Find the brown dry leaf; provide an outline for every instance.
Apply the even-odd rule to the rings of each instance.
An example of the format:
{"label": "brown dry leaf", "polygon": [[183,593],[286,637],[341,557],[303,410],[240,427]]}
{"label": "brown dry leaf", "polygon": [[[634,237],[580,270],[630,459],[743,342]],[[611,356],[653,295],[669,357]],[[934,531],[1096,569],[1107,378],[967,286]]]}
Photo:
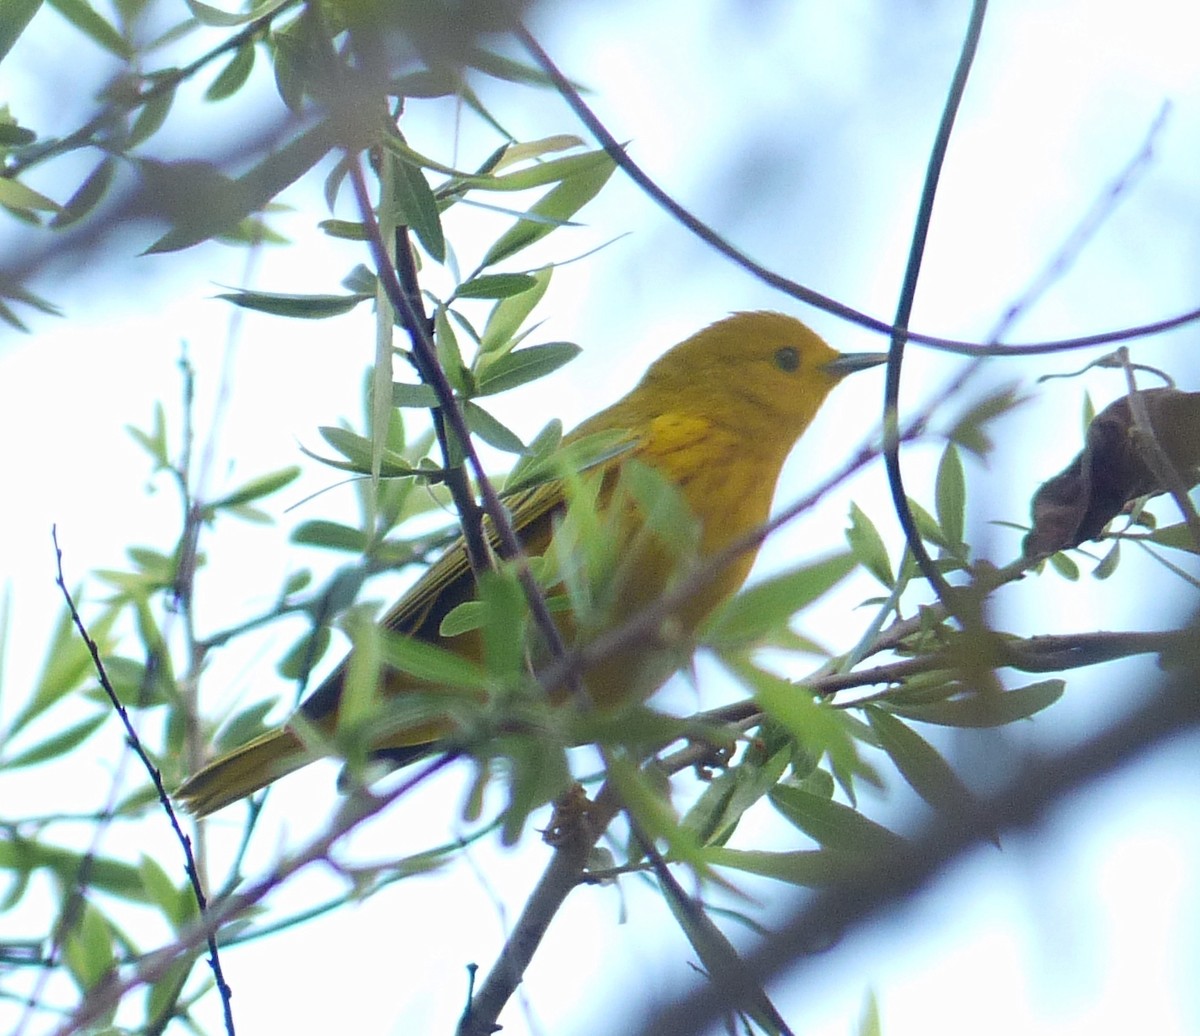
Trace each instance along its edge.
{"label": "brown dry leaf", "polygon": [[[1167,491],[1154,472],[1149,454],[1154,444],[1142,442],[1134,423],[1129,398],[1123,396],[1098,413],[1089,426],[1083,451],[1058,475],[1042,484],[1032,499],[1033,526],[1022,546],[1027,557],[1041,556],[1080,545],[1086,539],[1098,539],[1107,524],[1137,498]],[[1141,391],[1156,442],[1186,486],[1196,485],[1200,476],[1200,393],[1163,388]]]}

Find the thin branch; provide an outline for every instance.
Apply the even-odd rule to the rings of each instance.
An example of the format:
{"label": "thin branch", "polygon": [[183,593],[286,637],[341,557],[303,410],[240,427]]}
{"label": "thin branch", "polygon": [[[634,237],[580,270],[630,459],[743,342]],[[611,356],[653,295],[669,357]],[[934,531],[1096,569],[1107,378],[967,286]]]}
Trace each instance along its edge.
{"label": "thin branch", "polygon": [[974,625],[979,617],[965,614],[967,601],[948,584],[928,553],[909,504],[900,464],[898,424],[901,369],[908,328],[941,172],[956,118],[977,49],[987,8],[987,0],[974,0],[968,25],[930,155],[896,314],[885,378],[884,415],[884,460],[894,507],[910,551],[923,575],[944,605],[966,626]]}
{"label": "thin branch", "polygon": [[[127,741],[149,776],[154,787],[160,804],[183,851],[187,876],[197,903],[202,915],[207,909],[208,903],[203,889],[189,837],[182,830],[159,771],[142,745],[128,713],[109,680],[97,645],[88,633],[65,581],[62,565],[62,551],[59,545],[56,528],[51,531],[55,549],[57,571],[56,582],[66,602],[74,625],[90,655],[100,684],[124,726]],[[231,1036],[235,1032],[230,999],[231,992],[222,969],[215,935],[210,933],[205,940],[209,951],[209,962],[221,998],[226,1032]]]}
{"label": "thin branch", "polygon": [[90,991],[88,996],[55,1032],[53,1036],[71,1036],[111,1013],[129,993],[140,986],[153,984],[166,976],[177,963],[190,957],[199,947],[211,943],[225,925],[242,917],[293,875],[315,863],[327,862],[334,845],[347,834],[459,758],[458,753],[448,752],[421,767],[402,783],[382,796],[358,789],[346,799],[329,828],[300,851],[277,865],[269,874],[236,894],[210,904],[201,918],[183,930],[173,942],[147,957],[126,977]]}
{"label": "thin branch", "polygon": [[[795,282],[763,266],[727,242],[710,227],[672,198],[638,165],[586,103],[578,91],[526,28],[519,25],[515,33],[519,41],[552,82],[559,93],[603,149],[643,192],[683,226],[715,250],[770,286],[793,298],[872,331],[891,337],[898,330],[890,323],[862,312]],[[1152,336],[1200,321],[1199,307],[1168,318],[1116,330],[1071,338],[1019,344],[983,344],[907,330],[903,333],[907,340],[941,351],[973,357],[1046,355]]]}

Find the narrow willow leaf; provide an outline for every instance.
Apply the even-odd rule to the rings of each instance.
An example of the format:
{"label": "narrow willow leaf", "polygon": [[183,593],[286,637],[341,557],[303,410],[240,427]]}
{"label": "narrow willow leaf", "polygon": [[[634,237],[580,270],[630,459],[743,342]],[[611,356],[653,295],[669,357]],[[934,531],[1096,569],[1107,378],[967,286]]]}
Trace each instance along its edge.
{"label": "narrow willow leaf", "polygon": [[857,560],[889,590],[893,587],[895,582],[884,543],[872,521],[857,505],[852,503],[850,509],[850,526],[846,531],[845,535],[850,548]]}
{"label": "narrow willow leaf", "polygon": [[781,785],[770,790],[769,799],[779,812],[798,828],[825,848],[852,854],[869,860],[902,851],[906,843],[901,837],[864,816],[856,810],[833,800],[789,785]]}
{"label": "narrow willow leaf", "polygon": [[63,960],[69,973],[81,990],[86,992],[112,976],[116,967],[116,956],[112,929],[104,916],[91,902],[84,900],[75,925],[68,933],[62,945]]}
{"label": "narrow willow leaf", "polygon": [[890,711],[909,719],[943,726],[975,728],[1000,726],[1031,717],[1058,701],[1065,688],[1065,681],[1052,678],[999,694],[989,693],[972,693],[965,697],[915,704],[889,702]]}
{"label": "narrow willow leaf", "polygon": [[940,461],[937,472],[935,486],[936,515],[942,530],[953,546],[957,548],[963,544],[966,498],[964,471],[959,453],[952,442],[948,442]]}
{"label": "narrow willow leaf", "polygon": [[428,254],[439,263],[444,263],[446,258],[446,245],[436,199],[424,174],[419,167],[398,158],[393,158],[393,201],[396,207],[396,222],[410,227]]}
{"label": "narrow willow leaf", "polygon": [[841,853],[827,849],[779,852],[748,850],[738,850],[715,846],[704,850],[705,861],[712,866],[727,867],[804,887],[824,887],[836,884],[861,868],[861,863]]}
{"label": "narrow willow leaf", "polygon": [[69,753],[88,738],[111,717],[105,712],[86,719],[64,730],[25,750],[3,760],[4,769],[9,770],[42,763]]}
{"label": "narrow willow leaf", "polygon": [[856,562],[852,554],[843,553],[808,564],[750,587],[725,603],[708,622],[703,641],[718,650],[753,645],[778,628],[786,625],[794,615],[818,599],[854,569]]}
{"label": "narrow willow leaf", "polygon": [[480,351],[484,354],[504,352],[511,348],[518,331],[543,297],[552,277],[553,267],[545,266],[531,275],[535,283],[528,291],[501,300],[492,308],[480,340]]}
{"label": "narrow willow leaf", "polygon": [[947,762],[931,745],[893,715],[876,706],[866,706],[864,710],[869,723],[883,749],[892,760],[903,777],[924,800],[935,808],[953,817],[969,815],[975,810],[974,798]]}
{"label": "narrow willow leaf", "polygon": [[360,553],[365,551],[370,538],[361,529],[326,520],[312,520],[302,524],[294,530],[290,538],[292,542],[303,545]]}
{"label": "narrow willow leaf", "polygon": [[916,501],[909,496],[908,502],[911,513],[918,532],[922,539],[948,551],[961,546],[951,540],[935,518]]}
{"label": "narrow willow leaf", "polygon": [[477,387],[476,395],[483,396],[504,392],[550,374],[575,358],[582,351],[578,345],[568,342],[551,342],[515,350],[489,359],[487,354],[482,354],[484,358],[476,372]]}
{"label": "narrow willow leaf", "polygon": [[261,476],[246,483],[222,497],[207,504],[207,508],[214,511],[246,504],[273,494],[295,481],[300,475],[301,469],[294,465]]}
{"label": "narrow willow leaf", "polygon": [[982,458],[991,451],[993,445],[983,428],[988,422],[1019,405],[1023,400],[1018,394],[1015,385],[1003,386],[972,405],[956,420],[947,437],[953,442]]}
{"label": "narrow willow leaf", "polygon": [[452,652],[428,642],[384,631],[382,639],[382,658],[390,667],[443,688],[456,688],[473,691],[486,691],[490,684],[490,678],[486,669]]}
{"label": "narrow willow leaf", "polygon": [[[607,154],[598,152],[593,166],[561,182],[530,208],[530,214],[559,223],[568,221],[577,211],[598,194],[613,172],[615,165]],[[495,242],[485,256],[481,266],[491,266],[507,258],[544,237],[554,229],[554,225],[522,219]]]}
{"label": "narrow willow leaf", "polygon": [[1155,529],[1147,535],[1147,539],[1160,545],[1193,553],[1200,553],[1200,549],[1186,524],[1180,523]]}
{"label": "narrow willow leaf", "polygon": [[366,241],[368,237],[365,226],[362,222],[333,219],[318,222],[318,228],[331,237],[345,240]]}
{"label": "narrow willow leaf", "polygon": [[52,228],[61,229],[78,221],[90,213],[104,199],[112,182],[116,164],[112,158],[106,156],[93,170],[50,222]]}
{"label": "narrow willow leaf", "polygon": [[240,307],[280,316],[301,319],[324,319],[345,314],[374,296],[358,294],[342,295],[327,294],[311,295],[241,291],[220,294],[216,297]]}
{"label": "narrow willow leaf", "polygon": [[1092,571],[1093,578],[1100,580],[1107,579],[1115,572],[1120,560],[1120,540],[1116,540],[1097,566]]}
{"label": "narrow willow leaf", "polygon": [[117,898],[138,902],[147,902],[148,898],[137,868],[125,862],[93,853],[80,852],[9,834],[0,843],[0,870],[9,871],[16,875],[25,875],[38,870],[48,871],[63,888],[73,888],[86,863],[89,886],[106,892]]}
{"label": "narrow willow leaf", "polygon": [[[584,141],[578,136],[567,134],[558,134],[532,141],[508,144],[503,149],[491,169],[497,172],[504,168],[523,162],[541,158],[545,154],[562,151],[584,146]],[[541,163],[534,168],[544,167],[547,163]]]}
{"label": "narrow willow leaf", "polygon": [[774,787],[790,763],[792,751],[787,748],[776,752],[762,764],[744,762],[736,767],[724,770],[711,780],[699,798],[683,817],[682,825],[695,833],[699,841],[704,845],[724,844],[734,832],[744,813]]}
{"label": "narrow willow leaf", "polygon": [[485,605],[480,601],[475,600],[464,602],[451,609],[443,619],[439,627],[439,636],[446,638],[453,637],[469,631],[479,629],[485,621]]}
{"label": "narrow willow leaf", "polygon": [[132,148],[141,144],[150,139],[163,125],[173,106],[176,94],[175,86],[161,88],[146,99],[132,125],[125,143],[125,148]]}
{"label": "narrow willow leaf", "polygon": [[478,598],[484,609],[482,628],[484,644],[484,654],[488,672],[506,680],[517,678],[527,673],[526,660],[527,631],[529,622],[529,607],[519,580],[513,571],[502,571],[481,572],[477,584]]}
{"label": "narrow willow leaf", "polygon": [[538,284],[536,280],[531,274],[494,274],[477,276],[459,285],[454,292],[454,297],[462,299],[470,298],[477,299],[499,299],[508,298],[530,290]]}
{"label": "narrow willow leaf", "polygon": [[233,56],[205,92],[204,96],[209,102],[225,99],[236,94],[246,82],[253,70],[256,54],[256,45],[252,42],[247,42],[237,49]]}
{"label": "narrow willow leaf", "polygon": [[16,210],[32,212],[41,211],[58,211],[58,204],[46,196],[15,179],[7,178],[0,178],[0,203]]}
{"label": "narrow willow leaf", "polygon": [[67,20],[97,45],[123,60],[130,60],[133,56],[130,43],[107,21],[84,0],[48,0],[49,4],[53,7]]}
{"label": "narrow willow leaf", "polygon": [[491,414],[471,401],[464,401],[462,409],[468,428],[491,446],[508,453],[524,453],[525,447],[520,438]]}
{"label": "narrow willow leaf", "polygon": [[42,0],[7,0],[0,15],[0,60],[7,54],[41,6]]}
{"label": "narrow willow leaf", "polygon": [[394,407],[429,409],[438,408],[440,404],[435,390],[430,386],[423,384],[398,383],[393,383],[392,403]]}

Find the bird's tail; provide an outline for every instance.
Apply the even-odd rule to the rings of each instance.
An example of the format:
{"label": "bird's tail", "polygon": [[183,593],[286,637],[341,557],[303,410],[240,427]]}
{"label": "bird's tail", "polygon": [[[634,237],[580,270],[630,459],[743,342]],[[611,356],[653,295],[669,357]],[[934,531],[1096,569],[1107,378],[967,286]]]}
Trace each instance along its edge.
{"label": "bird's tail", "polygon": [[289,729],[281,728],[263,734],[251,741],[211,761],[184,782],[172,797],[196,817],[204,817],[259,790],[277,779],[311,761],[313,755]]}

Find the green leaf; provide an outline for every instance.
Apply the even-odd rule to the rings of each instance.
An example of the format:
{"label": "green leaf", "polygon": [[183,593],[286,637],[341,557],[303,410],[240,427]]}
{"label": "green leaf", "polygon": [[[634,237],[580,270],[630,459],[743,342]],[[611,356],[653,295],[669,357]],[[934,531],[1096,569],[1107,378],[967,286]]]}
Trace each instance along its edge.
{"label": "green leaf", "polygon": [[322,159],[338,143],[329,124],[320,123],[264,158],[235,182],[202,162],[154,163],[144,159],[138,165],[146,182],[144,195],[159,204],[159,213],[171,221],[172,229],[147,249],[147,254],[176,251],[231,231],[249,214],[262,210],[283,190],[297,180]]}
{"label": "green leaf", "polygon": [[491,681],[487,670],[466,658],[428,642],[382,630],[382,657],[388,666],[441,688],[455,688],[473,691],[487,691]]}
{"label": "green leaf", "polygon": [[503,299],[493,307],[481,336],[480,350],[483,355],[511,350],[518,331],[545,294],[552,276],[553,268],[546,265],[531,275],[535,283],[528,291]]}
{"label": "green leaf", "polygon": [[263,475],[248,482],[221,498],[210,502],[206,507],[212,511],[246,504],[277,492],[293,482],[301,473],[299,466],[290,466],[274,472]]}
{"label": "green leaf", "polygon": [[24,31],[28,24],[41,7],[42,0],[6,0],[0,11],[0,60],[4,57]]}
{"label": "green leaf", "polygon": [[[570,134],[558,134],[532,141],[511,143],[504,147],[492,168],[495,173],[504,168],[540,158],[546,154],[584,146],[583,138]],[[548,163],[540,163],[533,168],[544,168]]]}
{"label": "green leaf", "polygon": [[464,417],[470,431],[478,436],[490,445],[505,452],[520,454],[526,450],[519,437],[487,411],[470,401],[464,401],[462,405]]}
{"label": "green leaf", "polygon": [[965,477],[960,456],[953,443],[949,441],[942,455],[937,472],[935,487],[935,503],[937,518],[943,532],[956,549],[963,545],[966,500]]}
{"label": "green leaf", "polygon": [[145,888],[152,902],[158,906],[161,913],[171,925],[173,930],[178,931],[186,922],[195,918],[198,914],[193,893],[190,886],[181,888],[174,883],[156,860],[144,854],[139,861],[139,871]]}
{"label": "green leaf", "polygon": [[69,753],[89,737],[109,719],[109,714],[105,712],[82,721],[13,756],[3,759],[4,770],[10,770],[45,762]]}
{"label": "green leaf", "polygon": [[937,520],[916,501],[909,496],[908,502],[915,526],[922,539],[943,549],[949,551],[960,545],[952,542],[939,524]]}
{"label": "green leaf", "polygon": [[472,395],[471,375],[466,370],[459,344],[448,316],[448,310],[443,306],[439,306],[435,317],[434,328],[434,345],[438,362],[455,393],[462,396]]}
{"label": "green leaf", "polygon": [[445,242],[436,199],[423,172],[415,165],[397,156],[392,159],[393,177],[393,201],[396,211],[395,222],[411,227],[428,254],[439,263],[444,263],[446,256]]}
{"label": "green leaf", "polygon": [[408,408],[434,409],[441,406],[436,393],[431,386],[423,384],[393,383],[393,406]]}
{"label": "green leaf", "polygon": [[838,852],[827,850],[776,852],[731,849],[724,847],[715,846],[704,849],[704,859],[712,866],[727,867],[804,887],[824,887],[836,884],[861,869],[861,862]]}
{"label": "green leaf", "polygon": [[473,600],[461,603],[449,611],[443,619],[439,627],[439,636],[446,638],[453,637],[469,631],[481,628],[485,620],[486,610],[484,605],[481,601]]}
{"label": "green leaf", "polygon": [[581,351],[579,346],[569,342],[552,342],[524,348],[498,355],[493,359],[485,353],[476,371],[476,395],[483,396],[504,392],[550,374],[575,358]]}
{"label": "green leaf", "polygon": [[948,439],[984,459],[994,446],[983,429],[987,423],[1019,405],[1024,400],[1018,395],[1016,385],[1003,386],[972,405],[956,420],[948,434]]}
{"label": "green leaf", "polygon": [[148,898],[137,869],[127,863],[97,854],[80,852],[42,843],[15,835],[10,832],[0,842],[0,870],[10,871],[17,875],[25,875],[35,870],[44,869],[52,873],[62,888],[75,888],[86,861],[89,884],[118,898],[136,902],[146,902]]}
{"label": "green leaf", "polygon": [[856,810],[824,796],[813,794],[795,786],[779,785],[772,789],[769,796],[771,802],[789,821],[824,847],[854,855],[870,860],[903,850],[905,843],[901,837],[864,816]]}
{"label": "green leaf", "polygon": [[975,809],[974,798],[951,767],[931,745],[893,715],[876,706],[868,705],[863,708],[869,724],[879,740],[881,747],[892,760],[903,777],[928,804],[952,817],[969,816]]}
{"label": "green leaf", "polygon": [[88,214],[104,199],[111,184],[115,169],[115,160],[106,156],[91,172],[76,191],[51,220],[49,225],[55,229],[61,229],[78,221]]}
{"label": "green leaf", "polygon": [[[371,473],[372,441],[346,429],[330,426],[322,426],[318,430],[327,443],[344,456],[351,464],[354,470],[364,473]],[[410,474],[413,468],[406,459],[396,455],[389,451],[385,451],[382,472],[390,476]]]}
{"label": "green leaf", "polygon": [[873,991],[869,990],[864,1001],[863,1012],[859,1019],[857,1030],[854,1036],[884,1036],[876,997]]}
{"label": "green leaf", "polygon": [[1049,557],[1048,562],[1062,577],[1070,581],[1077,581],[1081,575],[1077,563],[1063,551],[1059,551]]}
{"label": "green leaf", "polygon": [[146,97],[139,112],[130,129],[125,145],[127,149],[134,148],[152,137],[163,125],[173,105],[176,93],[175,85],[157,90]]}
{"label": "green leaf", "polygon": [[1120,560],[1120,540],[1116,540],[1092,572],[1093,579],[1102,580],[1107,579],[1115,572]]}
{"label": "green leaf", "polygon": [[806,564],[753,586],[724,603],[707,623],[703,638],[704,642],[718,650],[754,645],[773,631],[787,624],[794,615],[822,596],[855,568],[855,558],[849,553],[841,553],[819,561]]}
{"label": "green leaf", "polygon": [[863,770],[851,733],[850,718],[824,701],[816,699],[808,688],[790,682],[777,675],[758,668],[745,661],[735,661],[722,654],[721,659],[728,668],[753,691],[756,700],[768,715],[786,729],[793,739],[815,759],[819,759],[827,752],[832,763],[844,773],[857,773]]}
{"label": "green leaf", "polygon": [[493,265],[511,256],[546,236],[558,225],[566,222],[601,190],[616,167],[608,154],[595,151],[593,165],[562,181],[529,209],[529,213],[551,223],[521,219],[495,242],[488,251],[481,265],[485,267]]}
{"label": "green leaf", "polygon": [[1173,525],[1160,527],[1147,534],[1145,538],[1155,543],[1167,547],[1187,551],[1193,553],[1200,553],[1200,549],[1186,524],[1180,523]]}
{"label": "green leaf", "polygon": [[48,0],[51,6],[86,36],[102,48],[124,60],[128,60],[133,57],[133,51],[129,43],[122,37],[120,33],[83,0]]}
{"label": "green leaf", "polygon": [[850,508],[850,526],[845,533],[848,544],[856,559],[889,590],[893,588],[895,582],[886,548],[875,526],[866,514],[853,502]]}
{"label": "green leaf", "polygon": [[326,520],[312,520],[302,524],[295,529],[290,538],[293,543],[321,548],[361,553],[365,552],[369,541],[368,537],[361,529]]}
{"label": "green leaf", "polygon": [[[350,221],[335,219],[331,219],[318,222],[318,228],[331,237],[346,240],[350,240],[362,242],[368,240],[368,235],[364,224],[359,221]],[[372,290],[371,295],[375,295]]]}
{"label": "green leaf", "polygon": [[[331,639],[328,626],[320,626],[315,630],[304,633],[277,664],[276,669],[283,678],[296,681],[307,680],[312,668],[323,658]],[[242,743],[246,738],[235,741],[230,737],[230,747]],[[329,615],[336,614],[335,608],[329,608]],[[261,733],[261,723],[254,733]],[[271,707],[269,702],[265,708]]]}
{"label": "green leaf", "polygon": [[536,286],[537,281],[531,274],[504,274],[482,275],[474,277],[460,285],[454,290],[454,297],[461,299],[499,299],[508,298],[530,290]]}
{"label": "green leaf", "polygon": [[59,205],[51,199],[15,179],[7,178],[0,178],[0,203],[15,210],[34,212],[39,211],[49,211],[58,212]]}
{"label": "green leaf", "polygon": [[225,99],[236,94],[247,81],[253,69],[256,56],[256,47],[252,41],[248,41],[238,48],[230,60],[205,92],[205,99],[211,102]]}
{"label": "green leaf", "polygon": [[[48,647],[46,660],[32,696],[7,730],[8,738],[13,736],[66,695],[78,689],[92,670],[93,661],[88,650],[79,637],[68,612],[64,609],[56,625]],[[107,650],[110,631],[117,615],[116,609],[108,609],[98,618],[88,623],[88,632],[103,654]]]}
{"label": "green leaf", "polygon": [[526,655],[527,633],[530,617],[529,607],[522,587],[514,572],[510,571],[487,571],[480,574],[477,584],[478,600],[483,606],[483,621],[481,627],[484,643],[484,655],[488,672],[508,681],[527,676]]}
{"label": "green leaf", "polygon": [[289,0],[268,0],[268,2],[251,5],[250,9],[244,12],[229,12],[209,5],[197,0],[185,0],[189,9],[198,22],[204,25],[222,28],[232,28],[247,24],[281,8]]}
{"label": "green leaf", "polygon": [[1050,679],[1000,693],[971,693],[964,697],[916,704],[889,702],[889,711],[916,721],[952,727],[995,727],[1028,718],[1055,703],[1061,696],[1065,688],[1065,680]]}
{"label": "green leaf", "polygon": [[341,315],[351,311],[362,302],[374,297],[369,295],[355,294],[342,295],[328,294],[309,295],[250,291],[232,291],[215,296],[240,307],[279,316],[301,319],[324,319]]}
{"label": "green leaf", "polygon": [[790,747],[776,752],[762,764],[744,761],[736,767],[723,770],[709,781],[700,797],[686,813],[681,823],[683,827],[694,832],[699,842],[705,845],[724,844],[734,832],[743,814],[773,788],[789,764],[791,756]]}
{"label": "green leaf", "polygon": [[91,903],[85,899],[76,924],[69,932],[63,943],[63,960],[71,976],[82,991],[86,992],[99,984],[115,972],[116,957],[112,930],[104,915]]}

